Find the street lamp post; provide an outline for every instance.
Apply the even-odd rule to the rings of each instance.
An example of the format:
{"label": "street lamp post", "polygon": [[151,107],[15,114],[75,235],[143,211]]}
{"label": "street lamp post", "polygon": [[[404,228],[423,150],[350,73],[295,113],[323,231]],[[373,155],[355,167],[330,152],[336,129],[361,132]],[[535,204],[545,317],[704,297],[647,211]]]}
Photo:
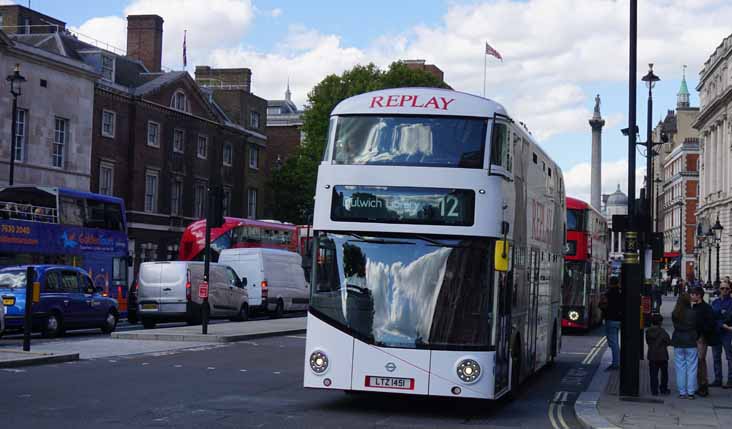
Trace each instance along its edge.
{"label": "street lamp post", "polygon": [[16,64],[13,73],[7,76],[6,80],[10,83],[10,91],[13,97],[12,107],[11,130],[11,144],[9,174],[9,185],[12,186],[14,179],[14,166],[16,146],[17,120],[18,111],[17,110],[17,99],[21,94],[21,85],[26,79],[20,73],[20,64]]}
{"label": "street lamp post", "polygon": [[711,277],[712,267],[711,263],[712,259],[712,250],[714,246],[715,237],[713,232],[711,228],[706,232],[706,240],[707,246],[709,250],[708,257],[708,276],[707,284],[710,285],[712,284]]}
{"label": "street lamp post", "polygon": [[711,228],[714,234],[714,239],[716,246],[716,279],[714,284],[715,288],[718,288],[720,284],[720,256],[719,256],[721,237],[722,239],[723,226],[720,224],[718,215],[714,226]]}
{"label": "street lamp post", "polygon": [[652,126],[653,101],[652,96],[652,91],[656,83],[661,79],[653,73],[653,63],[649,63],[649,72],[641,79],[645,84],[648,89],[647,112],[647,131],[646,146],[647,150],[646,163],[646,189],[647,205],[649,212],[647,222],[648,222],[647,231],[648,237],[645,242],[650,248],[650,236],[653,232],[652,201],[652,192],[653,188],[651,184],[654,182],[653,175],[653,166],[652,161],[653,149]]}

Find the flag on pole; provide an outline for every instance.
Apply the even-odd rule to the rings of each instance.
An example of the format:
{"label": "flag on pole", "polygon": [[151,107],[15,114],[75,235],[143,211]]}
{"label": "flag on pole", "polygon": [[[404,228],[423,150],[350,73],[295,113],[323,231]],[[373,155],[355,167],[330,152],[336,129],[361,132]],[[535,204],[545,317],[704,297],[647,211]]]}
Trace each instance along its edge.
{"label": "flag on pole", "polygon": [[486,42],[485,47],[485,54],[493,56],[502,61],[503,61],[503,59],[500,53],[492,47]]}
{"label": "flag on pole", "polygon": [[185,68],[187,65],[187,61],[186,42],[186,36],[187,30],[184,30],[183,50],[183,67]]}

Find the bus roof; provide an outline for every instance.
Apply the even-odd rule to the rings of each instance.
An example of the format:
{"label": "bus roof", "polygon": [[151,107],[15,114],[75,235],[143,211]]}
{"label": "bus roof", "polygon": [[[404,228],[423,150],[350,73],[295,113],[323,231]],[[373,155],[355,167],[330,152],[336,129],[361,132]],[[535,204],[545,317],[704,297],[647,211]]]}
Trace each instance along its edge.
{"label": "bus roof", "polygon": [[90,199],[104,202],[120,204],[124,208],[124,201],[122,198],[106,195],[76,190],[68,188],[56,187],[32,186],[27,186],[19,185],[17,186],[11,186],[0,188],[0,192],[7,194],[9,194],[15,191],[21,192],[28,191],[41,191],[51,195],[68,196],[79,198]]}
{"label": "bus roof", "polygon": [[462,92],[438,88],[413,87],[387,89],[370,92],[354,96],[341,101],[333,110],[331,115],[364,114],[434,115],[480,117],[492,117],[496,114],[509,116],[504,107],[498,103],[489,99]]}
{"label": "bus roof", "polygon": [[584,201],[570,196],[566,196],[567,209],[584,210],[591,210],[596,212],[596,213],[604,218],[604,217],[598,210],[593,207],[588,203]]}

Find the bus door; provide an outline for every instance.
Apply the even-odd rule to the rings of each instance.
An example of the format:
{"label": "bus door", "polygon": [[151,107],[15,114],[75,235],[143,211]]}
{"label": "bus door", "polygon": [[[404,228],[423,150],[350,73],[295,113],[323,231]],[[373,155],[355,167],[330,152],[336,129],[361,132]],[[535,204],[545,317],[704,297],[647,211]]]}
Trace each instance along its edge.
{"label": "bus door", "polygon": [[497,316],[495,322],[494,336],[496,348],[494,393],[494,397],[498,397],[502,391],[509,387],[509,379],[510,357],[509,344],[511,332],[511,311],[512,293],[514,277],[513,256],[513,248],[511,245],[509,252],[508,258],[510,266],[507,272],[494,271],[494,282],[495,288],[493,293],[494,299],[494,312]]}
{"label": "bus door", "polygon": [[528,337],[526,338],[528,347],[528,354],[526,362],[528,362],[529,370],[532,371],[535,369],[536,357],[536,347],[538,316],[538,298],[540,275],[540,267],[541,263],[540,256],[540,252],[536,249],[531,249],[530,266],[529,299],[528,330]]}

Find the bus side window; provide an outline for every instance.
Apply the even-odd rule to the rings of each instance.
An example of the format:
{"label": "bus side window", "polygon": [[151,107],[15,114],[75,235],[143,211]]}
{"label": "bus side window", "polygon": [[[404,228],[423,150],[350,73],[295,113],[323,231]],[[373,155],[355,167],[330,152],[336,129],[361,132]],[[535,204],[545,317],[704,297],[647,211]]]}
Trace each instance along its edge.
{"label": "bus side window", "polygon": [[123,231],[124,229],[121,206],[115,203],[105,203],[105,218],[106,228],[117,231]]}
{"label": "bus side window", "polygon": [[60,224],[79,226],[83,226],[85,218],[85,204],[84,200],[70,197],[60,197],[61,220]]}
{"label": "bus side window", "polygon": [[491,146],[490,161],[492,165],[500,166],[509,171],[508,165],[509,155],[509,133],[507,125],[503,123],[497,122],[494,124],[491,142]]}
{"label": "bus side window", "polygon": [[86,220],[83,226],[94,228],[106,228],[104,202],[94,200],[90,199],[87,199],[87,213]]}

